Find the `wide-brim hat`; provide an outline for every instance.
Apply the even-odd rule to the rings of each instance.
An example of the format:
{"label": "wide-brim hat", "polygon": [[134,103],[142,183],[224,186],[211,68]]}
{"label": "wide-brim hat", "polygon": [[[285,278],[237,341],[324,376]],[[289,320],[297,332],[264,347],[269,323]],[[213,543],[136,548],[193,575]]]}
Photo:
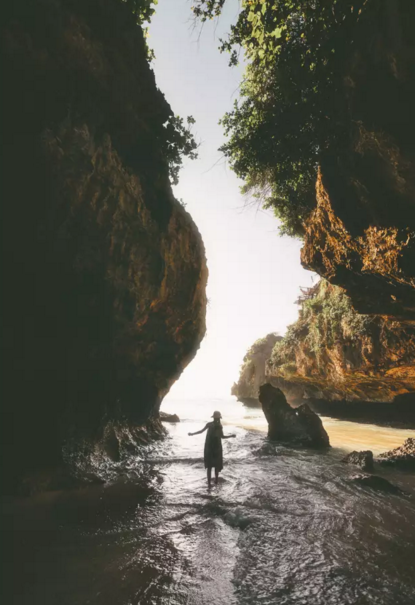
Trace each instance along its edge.
{"label": "wide-brim hat", "polygon": [[221,419],[222,417],[220,412],[218,411],[214,411],[213,415],[211,416],[215,419]]}

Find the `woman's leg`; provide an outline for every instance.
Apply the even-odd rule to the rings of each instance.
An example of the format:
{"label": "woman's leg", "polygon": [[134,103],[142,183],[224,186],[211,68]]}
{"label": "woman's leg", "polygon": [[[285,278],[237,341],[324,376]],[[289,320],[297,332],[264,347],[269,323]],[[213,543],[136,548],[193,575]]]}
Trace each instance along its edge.
{"label": "woman's leg", "polygon": [[213,468],[209,467],[207,469],[207,476],[208,484],[210,487],[211,483],[211,479],[212,469]]}
{"label": "woman's leg", "polygon": [[219,471],[217,467],[215,467],[215,481],[216,485],[218,483]]}

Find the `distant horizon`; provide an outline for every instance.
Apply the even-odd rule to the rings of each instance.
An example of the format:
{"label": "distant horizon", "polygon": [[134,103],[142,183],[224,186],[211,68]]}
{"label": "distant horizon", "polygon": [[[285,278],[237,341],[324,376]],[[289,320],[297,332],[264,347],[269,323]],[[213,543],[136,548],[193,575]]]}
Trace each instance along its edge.
{"label": "distant horizon", "polygon": [[176,199],[182,199],[201,233],[205,246],[209,271],[207,321],[207,333],[196,356],[173,386],[168,397],[190,398],[230,396],[230,389],[238,377],[244,355],[253,342],[271,332],[285,333],[287,326],[297,320],[298,308],[295,303],[300,293],[300,287],[312,286],[314,274],[302,268],[300,261],[301,241],[277,234],[279,223],[273,213],[249,202],[239,191],[242,184],[222,159],[218,148],[226,141],[219,120],[230,109],[236,97],[242,74],[242,66],[230,68],[228,64],[229,56],[218,52],[219,38],[226,34],[239,9],[238,0],[228,1],[219,21],[205,23],[201,31],[194,28],[189,3],[182,0],[160,0],[150,26],[148,42],[156,57],[152,64],[158,86],[176,114],[184,118],[191,114],[196,121],[192,131],[200,144],[198,160],[186,160],[179,176],[179,184],[173,188]]}

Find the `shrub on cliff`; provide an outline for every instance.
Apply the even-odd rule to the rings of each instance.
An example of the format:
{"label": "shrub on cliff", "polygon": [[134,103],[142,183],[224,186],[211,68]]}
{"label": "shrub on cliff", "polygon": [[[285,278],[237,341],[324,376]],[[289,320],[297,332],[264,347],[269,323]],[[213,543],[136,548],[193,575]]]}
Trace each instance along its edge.
{"label": "shrub on cliff", "polygon": [[[179,178],[179,172],[182,166],[183,158],[196,159],[198,146],[191,131],[191,127],[195,122],[193,116],[187,116],[186,121],[181,117],[172,114],[164,125],[163,137],[161,138],[160,143],[164,157],[168,163],[170,178],[173,184],[177,185]],[[136,19],[137,24],[142,29],[145,41],[145,45],[148,61],[154,60],[154,52],[148,45],[146,41],[148,36],[148,27],[144,26],[150,22],[155,10],[158,0],[121,0],[129,9]]]}
{"label": "shrub on cliff", "polygon": [[371,327],[376,320],[368,316],[358,314],[354,310],[349,299],[342,289],[331,285],[326,280],[321,280],[316,288],[311,289],[310,296],[302,298],[298,321],[289,326],[286,334],[282,340],[276,342],[270,360],[271,365],[283,373],[292,373],[296,371],[296,350],[303,344],[312,356],[316,358],[318,365],[325,349],[331,349],[339,342],[355,342],[371,334]]}
{"label": "shrub on cliff", "polygon": [[[344,115],[347,110],[344,95],[339,93],[342,88],[342,67],[353,43],[353,29],[365,5],[365,0],[250,0],[243,2],[236,23],[232,26],[228,39],[221,41],[221,50],[231,52],[230,64],[237,64],[241,48],[248,64],[240,89],[240,101],[235,101],[233,110],[225,115],[222,121],[228,140],[221,149],[236,174],[245,181],[242,191],[256,197],[267,207],[272,207],[282,223],[281,232],[291,235],[302,235],[304,221],[314,207],[316,171],[320,156],[333,137],[344,137]],[[204,21],[220,15],[226,0],[195,0],[193,11],[196,17]]]}

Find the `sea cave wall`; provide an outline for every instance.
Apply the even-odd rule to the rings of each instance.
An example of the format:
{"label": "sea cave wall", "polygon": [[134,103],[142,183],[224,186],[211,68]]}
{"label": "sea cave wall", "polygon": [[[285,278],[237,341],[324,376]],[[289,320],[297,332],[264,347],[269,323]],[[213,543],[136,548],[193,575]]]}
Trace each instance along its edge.
{"label": "sea cave wall", "polygon": [[367,2],[355,31],[350,56],[346,62],[342,93],[347,100],[348,111],[343,114],[343,140],[330,145],[322,154],[320,171],[317,183],[317,207],[305,226],[306,233],[302,255],[303,265],[345,289],[357,311],[364,314],[386,315],[402,321],[414,322],[415,318],[415,116],[413,110],[415,102],[415,39],[412,32],[415,19],[415,3],[410,0],[380,0]]}
{"label": "sea cave wall", "polygon": [[157,87],[149,63],[143,33],[127,6],[120,0],[21,0],[2,7],[2,241],[2,355],[3,359],[1,445],[6,481],[32,469],[61,463],[63,445],[76,437],[99,443],[113,426],[110,441],[119,441],[122,430],[139,427],[146,432],[159,430],[158,412],[161,400],[195,354],[205,331],[207,270],[203,242],[189,214],[173,196],[169,180],[165,125],[174,113]]}

